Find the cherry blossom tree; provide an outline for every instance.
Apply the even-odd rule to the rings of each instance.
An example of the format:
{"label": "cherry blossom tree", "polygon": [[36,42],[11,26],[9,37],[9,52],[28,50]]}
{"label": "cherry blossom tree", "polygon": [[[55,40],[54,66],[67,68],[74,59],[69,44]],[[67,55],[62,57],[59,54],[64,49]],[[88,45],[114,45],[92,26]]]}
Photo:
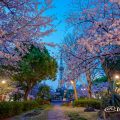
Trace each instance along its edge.
{"label": "cherry blossom tree", "polygon": [[109,0],[112,2],[119,3],[120,5],[120,0]]}
{"label": "cherry blossom tree", "polygon": [[35,0],[34,1],[28,0],[0,0],[0,44],[0,54],[1,64],[11,64],[15,63],[12,61],[19,61],[21,58],[28,50],[30,44],[33,44],[37,46],[41,49],[41,48],[45,43],[41,41],[42,37],[43,37],[50,34],[50,33],[54,31],[53,28],[52,22],[54,18],[52,16],[46,15],[45,14],[46,11],[52,8],[52,0],[39,0],[41,1]]}
{"label": "cherry blossom tree", "polygon": [[[120,19],[120,8],[119,4],[110,2],[109,0],[103,0],[101,1],[93,1],[92,4],[92,8],[89,4],[90,7],[83,10],[77,14],[73,14],[75,15],[73,16],[70,15],[69,19],[67,21],[75,27],[73,28],[74,32],[73,36],[75,36],[77,40],[72,39],[72,46],[70,43],[69,47],[66,43],[63,47],[66,58],[66,62],[70,69],[74,72],[79,72],[76,74],[80,75],[83,71],[84,72],[86,73],[89,86],[88,91],[91,89],[91,82],[90,78],[91,68],[95,68],[97,67],[104,62],[105,58],[105,57],[109,56],[114,58],[115,55],[119,55],[120,51],[119,46],[118,49],[113,49],[115,45],[120,45]],[[76,36],[77,33],[77,38]]]}
{"label": "cherry blossom tree", "polygon": [[[85,37],[79,40],[80,45],[84,45],[86,48],[86,49],[90,51],[93,55],[92,57],[88,57],[87,60],[94,60],[99,58],[100,61],[102,64],[105,59],[104,58],[109,56],[115,58],[114,56],[117,55],[119,55],[120,51],[119,47],[117,47],[115,50],[114,47],[117,46],[119,46],[120,44],[119,34],[120,26],[120,21],[119,16],[120,18],[119,11],[120,13],[119,4],[110,4],[115,7],[112,8],[111,8],[109,1],[106,3],[105,4],[103,8],[104,8],[103,16],[102,14],[99,18],[99,19],[96,20],[94,16],[94,19],[88,12],[87,15],[88,15],[87,20],[91,22],[92,24],[89,28]],[[112,10],[112,13],[111,13],[111,9],[113,9],[114,8],[114,10]],[[84,20],[86,20],[87,19],[85,17]]]}
{"label": "cherry blossom tree", "polygon": [[[87,65],[85,60],[83,63],[83,59],[87,59],[85,58],[88,57],[92,55],[93,54],[89,54],[91,53],[83,47],[78,44],[76,40],[78,39],[75,38],[71,36],[73,35],[68,35],[64,42],[66,42],[63,44],[65,44],[63,48],[64,57],[63,57],[65,62],[67,66],[67,68],[69,72],[67,74],[67,79],[69,83],[72,80],[76,81],[74,82],[77,83],[77,81],[81,79],[80,76],[81,74],[85,73],[86,75],[86,79],[88,83],[88,88],[87,88],[89,95],[88,93],[90,99],[92,95],[91,86],[92,88],[91,75],[91,70],[93,65],[91,64],[94,64],[90,61],[92,63]],[[82,49],[82,51],[79,50]],[[84,49],[84,53],[83,51]],[[82,65],[81,63],[82,61]],[[84,58],[81,58],[82,57]]]}
{"label": "cherry blossom tree", "polygon": [[[93,55],[92,56],[91,58],[90,54],[89,56],[85,56],[85,59],[83,59],[83,62],[88,58],[87,60],[89,61],[91,59],[96,59],[103,56],[103,57],[107,55],[116,54],[115,51],[119,53],[119,49],[114,51],[114,52],[110,53],[110,44],[111,46],[115,45],[119,45],[120,41],[119,40],[119,28],[120,30],[119,21],[119,10],[120,12],[119,5],[113,4],[112,4],[108,1],[101,1],[100,3],[96,4],[95,8],[91,8],[87,9],[82,12],[81,16],[77,16],[80,18],[78,20],[80,26],[81,24],[81,23],[86,25],[87,24],[89,23],[88,28],[84,34],[82,36],[84,37],[80,37],[78,40],[78,44],[84,47],[80,48],[79,47],[79,51],[81,51],[81,53],[84,53],[85,50],[81,48],[84,48],[90,52],[88,53]],[[94,12],[96,9],[97,13]],[[103,2],[104,4],[101,3]],[[112,11],[112,13],[110,12]],[[112,7],[112,10],[111,9]],[[91,61],[92,63],[92,60]]]}

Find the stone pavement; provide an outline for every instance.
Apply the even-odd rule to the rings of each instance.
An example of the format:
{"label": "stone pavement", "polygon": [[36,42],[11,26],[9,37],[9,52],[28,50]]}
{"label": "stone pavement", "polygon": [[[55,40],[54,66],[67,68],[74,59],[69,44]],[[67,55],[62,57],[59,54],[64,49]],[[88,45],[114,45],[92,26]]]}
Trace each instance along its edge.
{"label": "stone pavement", "polygon": [[68,120],[70,119],[66,116],[65,115],[60,106],[54,106],[53,109],[48,112],[48,120]]}

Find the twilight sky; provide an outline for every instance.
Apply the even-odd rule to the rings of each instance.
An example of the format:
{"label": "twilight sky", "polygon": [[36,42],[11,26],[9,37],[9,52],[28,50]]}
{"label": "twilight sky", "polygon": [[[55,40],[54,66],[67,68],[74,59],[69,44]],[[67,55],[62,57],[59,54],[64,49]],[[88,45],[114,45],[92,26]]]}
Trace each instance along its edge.
{"label": "twilight sky", "polygon": [[[64,38],[66,32],[65,27],[66,26],[65,21],[65,16],[67,15],[69,8],[69,4],[71,0],[54,0],[53,2],[53,6],[56,8],[53,8],[53,9],[49,11],[51,15],[55,15],[56,18],[57,16],[57,20],[55,20],[55,24],[57,24],[55,30],[56,28],[56,32],[53,33],[43,39],[45,42],[53,42],[58,44],[62,43],[61,42]],[[58,75],[57,80],[53,82],[49,81],[45,82],[48,84],[54,89],[57,88],[58,84],[59,74]],[[59,56],[58,49],[56,48],[57,49],[53,48],[48,48],[49,50],[55,52],[55,55],[56,53],[58,57]],[[58,63],[59,65],[59,60]]]}
{"label": "twilight sky", "polygon": [[[58,44],[62,44],[61,43],[66,35],[67,33],[71,31],[71,27],[70,29],[66,24],[65,19],[69,13],[72,5],[73,5],[73,1],[72,3],[73,0],[53,0],[53,4],[54,8],[51,10],[49,10],[48,14],[53,15],[57,18],[55,21],[56,28],[55,26],[55,30],[57,31],[42,39],[46,42],[53,42]],[[75,8],[79,7],[79,10],[82,10],[89,7],[93,7],[94,6],[90,6],[90,2],[95,0],[79,0],[81,1],[74,0],[78,6],[75,5],[74,7],[77,7]],[[59,70],[58,73],[56,81],[53,82],[49,80],[46,83],[54,89],[56,89],[58,86],[59,74]],[[53,52],[49,52],[51,53],[54,52],[56,56],[60,57],[58,48],[50,48],[48,47],[49,50]],[[86,83],[86,78],[84,74],[82,77],[81,75],[83,83],[87,84]],[[58,64],[59,67],[59,58],[57,58]]]}
{"label": "twilight sky", "polygon": [[52,33],[52,34],[45,38],[45,41],[50,42],[60,43],[63,39],[65,35],[64,32],[65,34],[65,16],[67,15],[69,8],[69,4],[71,0],[64,0],[64,3],[63,0],[53,0],[53,4],[54,8],[50,10],[49,9],[50,14],[55,16],[57,19],[55,20],[56,28],[55,27],[56,31],[57,32]]}

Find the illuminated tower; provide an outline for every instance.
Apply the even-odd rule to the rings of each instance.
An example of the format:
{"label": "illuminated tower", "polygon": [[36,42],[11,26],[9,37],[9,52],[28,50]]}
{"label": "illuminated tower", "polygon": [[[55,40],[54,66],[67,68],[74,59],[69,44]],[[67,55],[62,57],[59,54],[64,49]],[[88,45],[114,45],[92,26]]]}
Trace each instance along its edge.
{"label": "illuminated tower", "polygon": [[63,64],[63,60],[62,56],[63,58],[62,53],[61,51],[60,58],[60,64],[59,71],[59,75],[58,88],[64,87],[63,86],[63,76],[64,70]]}

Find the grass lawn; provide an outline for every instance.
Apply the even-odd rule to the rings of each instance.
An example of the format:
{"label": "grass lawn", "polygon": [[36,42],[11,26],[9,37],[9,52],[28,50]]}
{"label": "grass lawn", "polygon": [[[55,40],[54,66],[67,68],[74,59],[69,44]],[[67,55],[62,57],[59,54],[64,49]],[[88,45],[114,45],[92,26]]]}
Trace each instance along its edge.
{"label": "grass lawn", "polygon": [[53,106],[48,105],[44,105],[42,106],[40,107],[42,108],[35,109],[31,111],[24,113],[20,115],[16,116],[10,120],[22,120],[20,119],[25,118],[25,120],[47,120],[48,112],[51,108]]}
{"label": "grass lawn", "polygon": [[87,120],[87,119],[80,116],[79,113],[75,112],[70,112],[67,114],[70,119],[71,120]]}
{"label": "grass lawn", "polygon": [[97,115],[98,111],[92,112],[84,112],[84,109],[86,108],[80,107],[74,107],[76,108],[70,107],[62,107],[62,109],[65,113],[68,117],[69,115],[70,120],[97,120]]}

